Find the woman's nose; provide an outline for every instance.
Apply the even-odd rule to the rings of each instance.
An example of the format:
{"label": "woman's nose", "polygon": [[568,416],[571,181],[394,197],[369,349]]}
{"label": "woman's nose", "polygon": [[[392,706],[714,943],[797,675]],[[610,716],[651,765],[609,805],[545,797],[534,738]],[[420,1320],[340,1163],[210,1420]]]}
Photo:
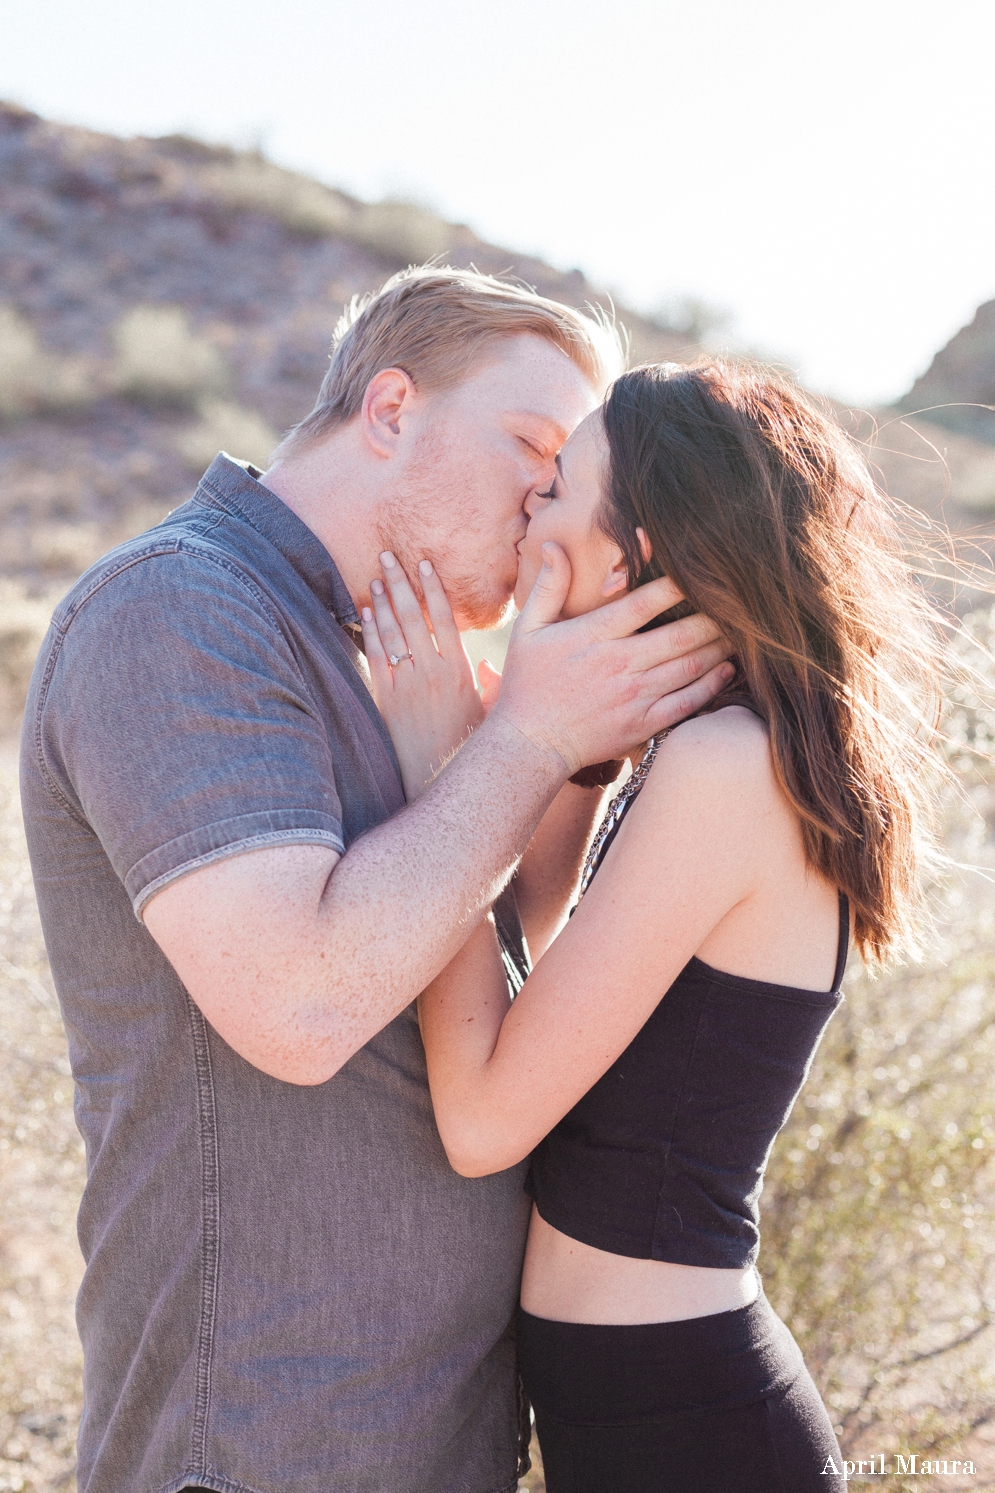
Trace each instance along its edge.
{"label": "woman's nose", "polygon": [[547,493],[538,491],[540,486],[545,487],[546,483],[539,483],[530,490],[523,505],[524,511],[530,520],[543,509],[548,498]]}

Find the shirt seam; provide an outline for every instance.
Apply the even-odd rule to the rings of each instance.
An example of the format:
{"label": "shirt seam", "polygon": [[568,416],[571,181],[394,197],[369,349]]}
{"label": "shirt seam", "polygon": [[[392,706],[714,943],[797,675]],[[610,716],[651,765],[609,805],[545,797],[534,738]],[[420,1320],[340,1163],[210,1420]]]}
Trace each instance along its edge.
{"label": "shirt seam", "polygon": [[191,1431],[191,1460],[206,1467],[214,1339],[220,1267],[220,1211],[217,1115],[209,1041],[206,1020],[188,994],[187,998],[193,1043],[200,1131],[202,1212],[200,1313],[198,1331],[194,1416]]}
{"label": "shirt seam", "polygon": [[[224,514],[229,517],[237,515],[238,519],[245,522],[258,536],[268,543],[274,543],[255,521],[252,516],[231,494],[220,491],[209,479],[206,473],[199,485],[199,489],[205,490],[218,505]],[[333,605],[329,609],[340,627],[358,624],[359,620],[358,612],[348,623],[338,614],[337,608]],[[319,539],[314,535],[315,542],[324,549]],[[272,491],[260,482],[259,484],[267,492]],[[258,482],[257,478],[252,479]]]}
{"label": "shirt seam", "polygon": [[299,829],[277,830],[246,837],[189,859],[177,867],[161,874],[146,886],[133,900],[134,915],[141,922],[144,909],[151,898],[173,881],[215,862],[270,845],[282,843],[315,844],[333,847],[340,855],[346,853],[343,838],[330,831],[303,827]]}
{"label": "shirt seam", "polygon": [[[190,554],[225,571],[258,602],[270,626],[286,646],[295,676],[315,715],[320,714],[293,647],[272,611],[268,599],[243,570],[222,557],[181,538],[147,547],[98,578],[90,588],[72,603],[70,613],[64,621],[51,620],[59,639],[53,646],[44,672],[32,729],[32,741],[38,768],[50,791],[78,823],[89,827],[89,822],[62,790],[48,767],[42,743],[42,724],[52,677],[69,629],[83,608],[105,585],[134,566],[151,559],[174,554]],[[220,516],[211,527],[215,527],[222,521]]]}

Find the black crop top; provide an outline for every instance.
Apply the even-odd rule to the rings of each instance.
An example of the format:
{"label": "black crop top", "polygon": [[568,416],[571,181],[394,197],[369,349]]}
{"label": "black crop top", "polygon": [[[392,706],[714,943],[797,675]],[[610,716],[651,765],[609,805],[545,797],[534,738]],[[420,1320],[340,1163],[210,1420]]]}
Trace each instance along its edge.
{"label": "black crop top", "polygon": [[[842,998],[840,988],[849,942],[849,907],[841,893],[838,956],[832,991],[823,994],[716,971],[695,956],[683,969],[629,1047],[539,1145],[532,1158],[527,1186],[543,1219],[569,1237],[619,1255],[718,1268],[741,1268],[753,1263],[759,1250],[758,1202],[769,1152],[801,1089],[823,1031]],[[656,744],[610,808],[590,855],[582,884],[582,896],[647,774]]]}

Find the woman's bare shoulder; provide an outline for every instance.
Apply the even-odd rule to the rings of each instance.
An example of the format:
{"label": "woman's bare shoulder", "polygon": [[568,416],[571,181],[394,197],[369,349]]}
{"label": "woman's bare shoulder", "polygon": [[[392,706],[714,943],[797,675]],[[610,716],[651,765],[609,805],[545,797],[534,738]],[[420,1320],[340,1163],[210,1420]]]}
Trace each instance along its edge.
{"label": "woman's bare shoulder", "polygon": [[650,802],[672,805],[675,797],[686,803],[695,801],[702,815],[709,818],[709,811],[727,812],[762,811],[782,796],[774,770],[768,733],[764,722],[747,707],[731,705],[709,714],[695,717],[674,728],[661,743],[653,769],[649,774],[644,790]]}
{"label": "woman's bare shoulder", "polygon": [[714,767],[725,765],[727,769],[751,769],[770,766],[770,743],[766,725],[753,711],[744,706],[733,704],[711,713],[696,716],[672,729],[661,744],[658,756],[674,765],[700,759]]}

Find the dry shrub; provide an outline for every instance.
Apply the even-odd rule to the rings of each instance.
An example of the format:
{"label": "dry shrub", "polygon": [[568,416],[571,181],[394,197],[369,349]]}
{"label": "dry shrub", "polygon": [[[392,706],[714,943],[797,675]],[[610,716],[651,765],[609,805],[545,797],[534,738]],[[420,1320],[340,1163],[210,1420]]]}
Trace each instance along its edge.
{"label": "dry shrub", "polygon": [[30,557],[33,564],[43,573],[76,577],[97,560],[107,547],[101,525],[95,522],[41,522],[33,526],[30,532]]}
{"label": "dry shrub", "polygon": [[330,237],[345,230],[350,214],[350,205],[340,194],[312,179],[273,165],[259,154],[243,154],[212,164],[197,174],[198,187],[211,202],[232,213],[255,211],[274,218],[293,234],[304,239]]}
{"label": "dry shrub", "polygon": [[[795,1331],[840,1432],[846,1457],[915,1452],[920,1458],[977,1456],[978,1434],[995,1419],[995,1099],[990,1078],[995,1066],[995,857],[984,817],[991,804],[990,746],[995,742],[995,673],[990,648],[993,612],[967,618],[966,628],[980,646],[963,648],[975,673],[952,691],[946,718],[947,755],[961,782],[947,791],[944,807],[950,867],[933,892],[936,924],[926,961],[875,978],[851,963],[843,1004],[829,1028],[798,1106],[776,1144],[763,1197],[762,1271],[769,1296]],[[895,1474],[875,1483],[894,1492],[931,1486],[920,1477]]]}
{"label": "dry shrub", "polygon": [[275,219],[294,236],[305,239],[340,237],[373,249],[387,259],[407,264],[427,261],[451,247],[453,228],[429,210],[406,201],[388,200],[372,204],[361,203],[311,179],[272,164],[259,154],[247,153],[216,159],[196,172],[197,189],[216,210],[233,215],[243,212],[257,212]]}
{"label": "dry shrub", "polygon": [[177,447],[192,472],[200,475],[220,451],[228,451],[239,459],[246,459],[265,469],[270,455],[280,440],[278,434],[259,413],[229,400],[207,399],[200,402],[198,423],[184,430],[177,438]]}
{"label": "dry shrub", "polygon": [[216,346],[207,338],[195,332],[184,308],[174,305],[138,305],[125,312],[112,331],[114,354],[110,382],[116,391],[140,404],[165,408],[192,408],[204,397],[222,395],[230,385],[230,372]]}
{"label": "dry shrub", "polygon": [[0,1143],[0,1188],[4,1204],[0,1220],[0,1432],[0,1490],[11,1493],[72,1493],[75,1437],[80,1398],[80,1348],[73,1317],[73,1300],[83,1267],[73,1226],[83,1181],[83,1147],[73,1119],[71,1078],[64,1032],[49,979],[17,801],[16,745],[0,742]]}
{"label": "dry shrub", "polygon": [[69,413],[86,408],[100,391],[95,366],[88,358],[53,353],[46,349],[31,321],[10,304],[2,304],[0,308],[0,421],[16,419],[34,413]]}
{"label": "dry shrub", "polygon": [[61,594],[61,588],[39,595],[32,595],[25,588],[10,580],[0,580],[0,735],[11,729],[20,717],[35,660],[42,641],[47,631],[53,609]]}
{"label": "dry shrub", "polygon": [[360,206],[345,232],[349,238],[375,250],[389,259],[405,264],[415,264],[427,262],[446,252],[452,245],[453,227],[436,215],[418,205],[402,201],[386,200],[379,203]]}

